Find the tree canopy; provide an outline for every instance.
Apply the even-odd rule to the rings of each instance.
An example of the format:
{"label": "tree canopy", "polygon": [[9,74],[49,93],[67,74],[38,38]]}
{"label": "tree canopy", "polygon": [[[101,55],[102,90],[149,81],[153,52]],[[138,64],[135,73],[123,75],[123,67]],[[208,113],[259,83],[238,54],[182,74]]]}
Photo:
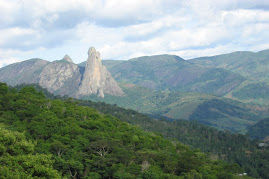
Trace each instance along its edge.
{"label": "tree canopy", "polygon": [[38,92],[32,87],[25,87],[18,92],[2,83],[0,85],[0,115],[1,131],[0,136],[1,144],[0,148],[1,154],[1,176],[9,178],[27,177],[54,178],[140,178],[144,179],[153,178],[227,178],[236,177],[236,174],[243,172],[241,168],[237,165],[215,160],[211,160],[207,155],[197,150],[193,150],[175,140],[173,141],[166,139],[159,133],[144,132],[141,128],[121,121],[110,115],[103,115],[95,109],[83,106],[79,106],[77,102],[71,99],[64,101],[47,99],[42,93]]}

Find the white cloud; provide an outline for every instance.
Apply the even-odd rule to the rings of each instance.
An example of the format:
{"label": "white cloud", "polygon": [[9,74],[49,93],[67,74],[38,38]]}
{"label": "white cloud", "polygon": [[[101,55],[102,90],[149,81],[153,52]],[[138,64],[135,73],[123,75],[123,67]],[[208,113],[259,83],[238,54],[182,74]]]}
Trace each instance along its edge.
{"label": "white cloud", "polygon": [[[94,46],[101,51],[103,58],[122,59],[127,59],[141,55],[149,55],[165,53],[182,55],[180,56],[187,58],[204,55],[214,55],[239,50],[263,50],[261,48],[268,48],[269,34],[269,1],[263,0],[231,0],[221,1],[207,0],[203,1],[197,0],[186,0],[182,1],[174,0],[101,0],[68,0],[62,1],[48,0],[44,1],[36,0],[0,0],[0,61],[6,59],[26,59],[31,55],[34,57],[41,57],[49,59],[57,59],[62,57],[66,53],[70,52],[72,57],[81,61],[86,59],[85,57],[88,46]],[[11,53],[3,55],[6,50],[16,51],[15,55]],[[4,61],[8,64],[8,60]]]}
{"label": "white cloud", "polygon": [[105,45],[102,49],[101,47],[100,51],[103,55],[103,58],[108,59],[106,58],[115,59],[121,59],[125,60],[139,56],[149,55],[153,55],[161,53],[164,53],[165,51],[160,50],[161,46],[161,39],[159,38],[155,38],[148,41],[142,41],[134,43],[124,42],[119,42],[115,44],[109,45]]}
{"label": "white cloud", "polygon": [[15,63],[23,60],[18,58],[14,57],[17,55],[16,54],[24,53],[16,50],[1,50],[0,48],[0,68],[5,66],[9,64]]}
{"label": "white cloud", "polygon": [[4,67],[4,66],[18,62],[22,61],[19,59],[14,58],[10,57],[9,58],[5,58],[0,60],[0,68]]}
{"label": "white cloud", "polygon": [[238,27],[243,25],[253,23],[253,24],[260,23],[269,23],[269,11],[259,10],[252,10],[238,9],[240,10],[224,11],[222,13],[222,19],[225,24]]}
{"label": "white cloud", "polygon": [[5,46],[5,44],[9,41],[14,40],[12,39],[16,39],[23,36],[29,36],[38,35],[37,32],[36,32],[32,29],[27,29],[15,27],[14,28],[0,29],[0,46]]}

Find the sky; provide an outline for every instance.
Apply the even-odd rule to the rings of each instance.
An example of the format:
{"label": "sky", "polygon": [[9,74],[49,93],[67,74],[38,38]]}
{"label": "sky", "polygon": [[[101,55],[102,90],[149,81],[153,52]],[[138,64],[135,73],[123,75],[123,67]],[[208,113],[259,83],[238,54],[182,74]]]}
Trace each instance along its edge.
{"label": "sky", "polygon": [[101,59],[127,60],[131,58],[148,55],[167,54],[174,54],[186,59],[204,56],[209,56],[238,51],[257,51],[269,49],[269,0],[263,0],[149,0],[28,0],[0,0],[0,67],[13,63],[36,57],[51,61],[62,59],[65,54],[69,55],[76,64],[86,60],[89,47],[94,46],[101,54]]}

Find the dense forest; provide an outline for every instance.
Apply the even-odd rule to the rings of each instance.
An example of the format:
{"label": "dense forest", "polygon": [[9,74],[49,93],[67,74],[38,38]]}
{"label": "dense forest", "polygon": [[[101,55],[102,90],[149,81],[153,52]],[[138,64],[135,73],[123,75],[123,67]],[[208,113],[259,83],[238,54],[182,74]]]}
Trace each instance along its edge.
{"label": "dense forest", "polygon": [[209,155],[211,159],[220,159],[228,161],[231,163],[235,163],[239,165],[251,176],[257,178],[269,178],[269,174],[268,170],[269,166],[269,152],[268,148],[259,148],[258,145],[260,142],[256,140],[251,140],[248,136],[240,134],[236,134],[226,131],[218,130],[215,128],[203,125],[195,121],[177,120],[172,122],[165,119],[155,120],[157,119],[152,119],[146,115],[137,112],[133,110],[125,109],[119,107],[115,105],[111,105],[99,102],[99,103],[89,101],[79,100],[80,105],[92,107],[106,114],[110,114],[122,120],[132,124],[140,126],[147,131],[158,132],[170,139],[176,139],[194,149],[199,149],[203,152],[205,152]]}
{"label": "dense forest", "polygon": [[1,125],[0,140],[0,178],[140,178],[144,179],[155,178],[236,178],[240,176],[235,175],[244,171],[236,164],[231,164],[218,160],[213,160],[204,153],[189,148],[176,140],[172,140],[164,139],[160,133],[145,132],[139,127],[121,121],[111,115],[105,115],[92,108],[79,105],[77,101],[69,98],[64,101],[48,99],[43,93],[39,92],[33,87],[25,87],[18,91],[13,88],[9,88],[6,84],[0,83],[0,121]]}
{"label": "dense forest", "polygon": [[269,137],[269,118],[266,118],[262,120],[255,124],[256,125],[251,126],[247,134],[252,138],[262,140],[268,141]]}
{"label": "dense forest", "polygon": [[[103,114],[109,114],[121,120],[142,128],[146,131],[157,132],[161,133],[165,137],[173,141],[178,140],[182,143],[189,146],[192,149],[199,149],[207,154],[211,159],[215,160],[219,159],[228,161],[230,163],[235,163],[241,166],[248,175],[257,178],[269,178],[269,174],[268,170],[269,166],[269,152],[267,148],[258,148],[259,141],[254,140],[250,140],[247,136],[239,134],[234,134],[228,131],[223,131],[203,125],[195,121],[189,121],[183,120],[171,121],[164,119],[158,119],[160,120],[153,119],[146,115],[137,112],[133,110],[121,108],[116,105],[112,105],[101,102],[95,102],[83,100],[77,100],[66,97],[54,96],[46,90],[37,85],[33,85],[38,91],[42,91],[48,98],[55,99],[60,99],[64,101],[74,100],[79,106],[88,106],[99,111]],[[20,85],[15,88],[20,91],[20,90],[29,85]]]}

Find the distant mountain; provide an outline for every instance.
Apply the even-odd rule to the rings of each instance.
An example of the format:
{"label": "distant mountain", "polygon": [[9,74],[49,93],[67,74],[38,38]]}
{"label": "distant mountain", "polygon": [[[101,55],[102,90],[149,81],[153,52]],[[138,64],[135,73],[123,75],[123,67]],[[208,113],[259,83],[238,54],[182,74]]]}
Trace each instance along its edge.
{"label": "distant mountain", "polygon": [[72,59],[66,54],[63,59],[58,61],[50,62],[40,59],[33,59],[18,63],[12,64],[0,69],[0,81],[8,84],[13,86],[18,84],[27,83],[25,84],[33,83],[37,83],[41,86],[48,89],[51,93],[62,95],[67,95],[75,97],[80,97],[86,95],[96,94],[101,97],[104,97],[104,94],[107,94],[120,96],[125,95],[115,80],[110,74],[107,69],[103,66],[101,62],[100,53],[93,48],[89,48],[88,57],[85,67],[79,66],[73,63]]}
{"label": "distant mountain", "polygon": [[221,96],[233,90],[244,81],[247,80],[240,75],[231,72],[224,69],[203,67],[200,66],[185,60],[177,56],[171,55],[158,55],[156,56],[148,56],[136,58],[114,65],[110,69],[111,74],[117,81],[121,82],[132,83],[139,86],[155,90],[164,90],[173,91],[192,92],[207,93]]}
{"label": "distant mountain", "polygon": [[245,133],[249,127],[259,121],[263,116],[261,112],[266,109],[257,110],[255,105],[247,105],[243,103],[225,98],[207,94],[193,93],[186,93],[175,91],[156,91],[130,84],[122,84],[121,86],[126,95],[121,97],[106,95],[103,99],[93,95],[81,98],[84,99],[88,99],[93,101],[104,102],[111,104],[116,104],[121,107],[127,108],[139,111],[139,112],[148,114],[154,117],[164,117],[170,119],[177,119],[194,120],[207,125],[222,129],[226,129],[235,132]]}
{"label": "distant mountain", "polygon": [[[174,55],[163,55],[147,56],[131,59],[127,61],[120,61],[112,60],[102,61],[107,68],[102,65],[100,54],[94,48],[90,48],[88,54],[88,58],[87,62],[76,65],[67,54],[62,60],[51,62],[39,59],[34,59],[10,65],[0,69],[0,81],[13,85],[24,83],[37,83],[46,88],[51,92],[57,95],[66,95],[78,98],[87,99],[104,102],[117,105],[155,116],[162,116],[171,119],[180,119],[193,120],[222,129],[227,129],[232,131],[245,133],[248,127],[252,126],[261,119],[268,116],[268,107],[260,105],[269,105],[269,86],[264,82],[249,79],[245,76],[233,72],[229,69],[217,68],[213,66],[200,64],[193,60],[186,60]],[[254,53],[249,52],[244,55],[253,55]],[[121,84],[120,88],[114,78]],[[266,56],[266,50],[262,53]],[[108,72],[107,67],[112,75]]]}
{"label": "distant mountain", "polygon": [[220,55],[209,57],[202,57],[189,60],[189,61],[193,63],[198,64],[204,67],[214,67],[226,69],[234,72],[251,79],[258,80],[264,82],[269,82],[269,77],[268,73],[269,69],[269,50],[262,50],[264,51],[257,52],[257,53],[245,51],[234,52],[232,53]]}
{"label": "distant mountain", "polygon": [[0,69],[0,80],[1,82],[5,82],[8,84],[13,86],[17,84],[24,83],[38,83],[39,79],[39,76],[45,66],[46,66],[51,63],[50,62],[37,58],[33,59],[31,59],[23,62],[17,63],[12,64],[7,66]]}
{"label": "distant mountain", "polygon": [[234,90],[226,94],[225,97],[242,101],[243,102],[249,102],[262,105],[269,105],[269,77],[268,73],[269,69],[269,50],[264,50],[256,53],[245,51],[234,52],[232,53],[214,56],[208,57],[202,57],[189,60],[189,61],[202,67],[221,68],[228,70],[241,75],[247,78],[248,80],[242,83]]}
{"label": "distant mountain", "polygon": [[[112,61],[114,60],[105,61],[104,65],[108,68],[112,75],[118,82],[125,83],[130,83],[153,90],[168,91],[193,92],[212,94],[240,101],[246,103],[252,103],[260,105],[269,105],[268,95],[269,93],[269,84],[252,78],[247,75],[244,76],[229,68],[224,69],[222,65],[216,66],[212,65],[213,61],[207,64],[207,60],[203,60],[204,57],[197,59],[189,60],[185,60],[177,56],[171,55],[156,55],[154,56],[148,56],[131,59],[127,61]],[[258,56],[251,52],[235,52],[230,54],[219,56],[226,56],[223,59],[232,63],[238,63],[236,56],[252,59],[252,56]],[[268,53],[266,50],[258,53],[266,62]],[[222,62],[222,58],[217,60]],[[252,68],[251,72],[256,72]],[[238,67],[243,64],[238,64]]]}
{"label": "distant mountain", "polygon": [[242,83],[234,90],[224,96],[225,97],[241,101],[241,102],[250,103],[261,105],[269,105],[269,84],[265,82],[253,81],[252,81],[247,80]]}
{"label": "distant mountain", "polygon": [[254,125],[250,127],[247,133],[251,138],[262,140],[267,138],[268,141],[269,137],[269,118],[265,118]]}

